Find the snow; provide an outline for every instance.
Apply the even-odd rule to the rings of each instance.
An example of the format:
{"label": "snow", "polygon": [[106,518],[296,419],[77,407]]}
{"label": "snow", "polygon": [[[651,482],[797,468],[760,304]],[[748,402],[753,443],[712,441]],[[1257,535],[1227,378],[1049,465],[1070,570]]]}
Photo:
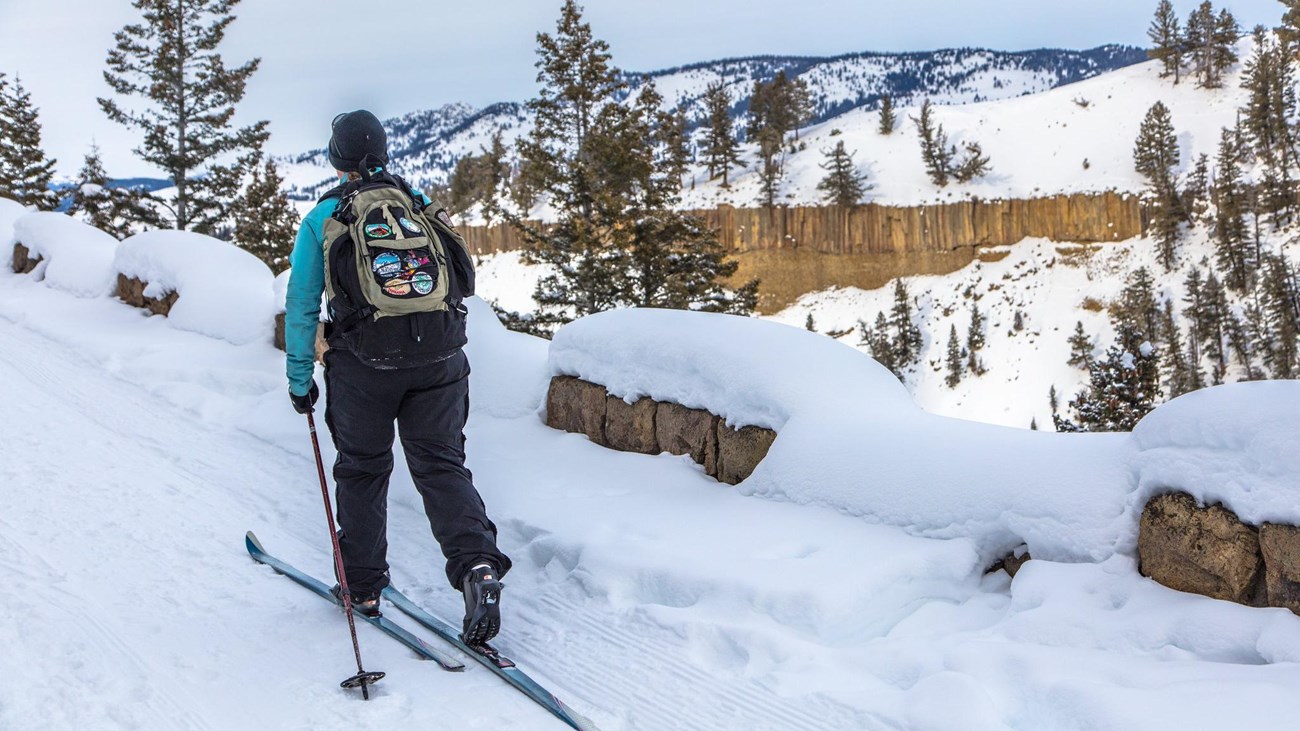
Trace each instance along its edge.
{"label": "snow", "polygon": [[[504,330],[481,301],[470,300],[472,408],[467,434],[469,465],[516,567],[507,578],[501,650],[603,729],[1180,729],[1212,725],[1289,730],[1293,689],[1300,681],[1300,620],[1285,610],[1254,609],[1169,590],[1141,577],[1124,549],[1079,564],[1044,560],[1053,545],[1082,553],[1122,538],[1136,481],[1159,482],[1155,469],[1192,471],[1218,458],[1207,481],[1253,483],[1281,504],[1300,472],[1280,431],[1295,435],[1293,396],[1247,384],[1213,388],[1156,410],[1134,435],[1051,435],[926,415],[869,358],[829,339],[770,322],[695,313],[628,312],[589,318],[565,329],[553,344]],[[354,666],[339,612],[244,556],[240,540],[251,527],[271,551],[321,577],[331,565],[306,429],[284,400],[282,355],[262,341],[244,346],[169,326],[109,298],[85,299],[0,271],[0,398],[8,408],[0,429],[4,483],[24,488],[0,492],[4,581],[14,601],[0,604],[0,634],[8,661],[41,684],[0,686],[0,727],[557,728],[556,721],[481,669],[448,675],[363,626],[359,636],[367,667],[389,672],[368,705],[336,687]],[[719,486],[686,457],[621,454],[545,427],[535,415],[548,378],[563,361],[618,380],[623,392],[694,397],[736,419],[763,414],[782,429],[770,456],[740,489]],[[446,588],[423,510],[399,457],[390,495],[390,557],[395,581],[420,603],[454,619],[461,599]],[[989,545],[1024,538],[1035,556],[1012,581],[1001,572],[982,577]],[[730,354],[688,350],[695,337],[728,344]],[[830,399],[837,388],[859,400]]]}
{"label": "snow", "polygon": [[181,231],[150,231],[132,236],[121,243],[114,264],[118,272],[147,282],[146,296],[159,298],[171,291],[181,296],[166,317],[171,326],[242,344],[270,339],[276,308],[273,277],[269,269],[257,258],[233,245],[196,233]]}
{"label": "snow", "polygon": [[1300,501],[1296,497],[1295,475],[1300,473],[1300,381],[1269,381],[1230,384],[1185,394],[1158,408],[1141,421],[1132,434],[1139,451],[1134,460],[1139,488],[1129,512],[1139,512],[1147,498],[1172,486],[1196,496],[1203,503],[1223,503],[1245,521],[1257,525],[1267,522],[1300,524]]}
{"label": "snow", "polygon": [[61,213],[49,212],[34,212],[17,219],[13,224],[14,238],[30,250],[30,255],[41,258],[43,262],[34,274],[48,284],[84,297],[97,297],[110,295],[116,287],[116,274],[113,263],[118,241],[110,235]]}
{"label": "snow", "polygon": [[20,218],[28,214],[30,210],[18,202],[0,196],[0,246],[7,248],[13,243],[12,234],[13,225]]}

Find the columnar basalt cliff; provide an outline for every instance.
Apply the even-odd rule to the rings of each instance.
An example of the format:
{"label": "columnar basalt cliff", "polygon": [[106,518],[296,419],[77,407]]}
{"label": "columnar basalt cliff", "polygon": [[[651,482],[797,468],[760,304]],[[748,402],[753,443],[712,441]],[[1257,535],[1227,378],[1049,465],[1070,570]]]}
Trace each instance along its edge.
{"label": "columnar basalt cliff", "polygon": [[[867,204],[851,208],[833,207],[720,208],[693,212],[718,231],[722,245],[741,264],[736,279],[762,278],[760,310],[771,313],[794,301],[799,295],[835,286],[879,287],[898,276],[950,273],[973,261],[981,247],[1012,245],[1028,237],[1083,243],[1121,241],[1144,234],[1148,215],[1137,196],[1108,192],[1017,200],[978,200],[914,207]],[[472,251],[480,255],[521,249],[522,239],[508,224],[468,226],[461,229]]]}

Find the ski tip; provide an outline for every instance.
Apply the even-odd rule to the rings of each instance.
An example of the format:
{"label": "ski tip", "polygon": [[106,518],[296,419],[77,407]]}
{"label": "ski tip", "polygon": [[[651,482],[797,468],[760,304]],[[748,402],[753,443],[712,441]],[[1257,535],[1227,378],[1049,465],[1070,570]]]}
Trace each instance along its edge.
{"label": "ski tip", "polygon": [[255,534],[251,530],[246,532],[245,541],[247,550],[251,553],[265,553],[265,550]]}

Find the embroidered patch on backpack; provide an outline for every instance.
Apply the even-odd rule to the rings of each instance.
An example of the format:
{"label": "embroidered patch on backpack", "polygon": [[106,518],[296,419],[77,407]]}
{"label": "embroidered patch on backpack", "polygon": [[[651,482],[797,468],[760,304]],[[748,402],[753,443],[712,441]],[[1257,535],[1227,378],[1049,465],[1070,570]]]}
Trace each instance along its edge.
{"label": "embroidered patch on backpack", "polygon": [[400,217],[399,222],[400,226],[408,232],[417,235],[422,233],[422,229],[416,224],[404,217]]}
{"label": "embroidered patch on backpack", "polygon": [[391,227],[385,223],[374,223],[365,225],[364,232],[367,239],[380,239],[393,237],[394,233]]}
{"label": "embroidered patch on backpack", "polygon": [[449,227],[452,227],[452,222],[448,214],[445,209],[440,209],[435,213],[435,217]]}

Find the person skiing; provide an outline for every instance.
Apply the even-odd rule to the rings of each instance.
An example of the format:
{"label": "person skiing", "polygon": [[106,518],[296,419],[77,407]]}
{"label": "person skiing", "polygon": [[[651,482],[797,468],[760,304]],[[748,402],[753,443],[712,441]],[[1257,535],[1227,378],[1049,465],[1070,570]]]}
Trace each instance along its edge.
{"label": "person skiing", "polygon": [[446,579],[465,596],[464,641],[471,645],[486,642],[499,632],[501,579],[512,563],[496,546],[497,531],[465,465],[464,433],[469,406],[465,311],[459,299],[472,294],[473,270],[466,250],[445,212],[384,169],[389,161],[385,130],[373,113],[361,109],[336,116],[327,153],[341,184],[323,195],[299,226],[292,254],[285,315],[286,366],[291,404],[299,414],[311,413],[320,393],[314,377],[315,342],[323,292],[328,295],[325,420],[338,454],[333,468],[340,551],[354,610],[377,617],[382,589],[389,584],[386,529],[388,483],[393,466],[394,423],[434,535],[446,559]]}

